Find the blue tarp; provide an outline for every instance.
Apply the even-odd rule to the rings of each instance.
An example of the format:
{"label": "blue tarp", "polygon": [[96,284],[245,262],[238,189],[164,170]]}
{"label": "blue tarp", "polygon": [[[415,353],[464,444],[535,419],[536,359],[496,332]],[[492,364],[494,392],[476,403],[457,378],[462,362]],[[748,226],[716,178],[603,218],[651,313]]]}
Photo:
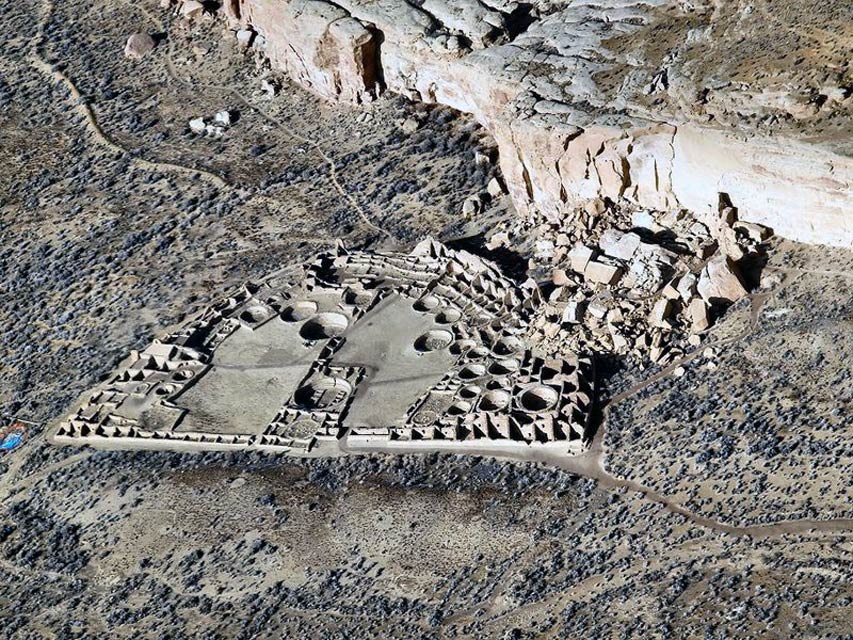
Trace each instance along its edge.
{"label": "blue tarp", "polygon": [[0,450],[10,450],[15,448],[21,443],[23,438],[23,434],[19,432],[15,432],[6,435],[0,443]]}

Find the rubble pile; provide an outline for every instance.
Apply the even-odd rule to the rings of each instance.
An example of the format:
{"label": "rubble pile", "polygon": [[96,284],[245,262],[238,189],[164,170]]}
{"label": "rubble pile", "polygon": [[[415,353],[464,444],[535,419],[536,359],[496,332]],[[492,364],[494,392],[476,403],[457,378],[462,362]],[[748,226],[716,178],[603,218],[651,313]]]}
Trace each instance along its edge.
{"label": "rubble pile", "polygon": [[761,225],[737,221],[737,210],[721,201],[718,216],[708,227],[683,210],[660,212],[634,209],[597,199],[568,215],[561,223],[520,221],[515,229],[500,229],[491,236],[489,247],[510,246],[523,237],[533,238],[530,272],[542,285],[547,301],[531,324],[542,349],[552,355],[580,349],[628,356],[642,368],[650,364],[667,365],[679,357],[687,347],[700,345],[707,330],[727,307],[748,295],[755,264],[772,232]]}
{"label": "rubble pile", "polygon": [[235,112],[227,110],[216,112],[211,121],[209,121],[203,117],[196,117],[188,121],[189,130],[194,134],[216,138],[222,137],[227,129],[230,128],[235,121]]}

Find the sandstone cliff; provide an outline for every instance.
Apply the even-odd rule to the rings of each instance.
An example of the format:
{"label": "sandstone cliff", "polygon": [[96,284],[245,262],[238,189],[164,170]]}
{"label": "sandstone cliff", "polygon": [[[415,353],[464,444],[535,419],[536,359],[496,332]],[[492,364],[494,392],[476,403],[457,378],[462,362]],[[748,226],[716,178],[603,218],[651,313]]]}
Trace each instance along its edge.
{"label": "sandstone cliff", "polygon": [[768,225],[781,235],[803,241],[844,246],[853,245],[853,162],[849,154],[852,103],[846,56],[852,37],[853,9],[833,5],[809,9],[805,0],[794,0],[780,21],[809,20],[808,11],[830,12],[818,17],[824,29],[837,25],[837,38],[812,39],[805,25],[796,38],[778,29],[764,3],[687,3],[670,0],[614,0],[520,3],[503,0],[427,0],[409,3],[398,0],[229,0],[224,9],[233,24],[255,29],[265,37],[269,58],[302,85],[328,99],[363,104],[385,90],[426,102],[440,103],[471,114],[493,134],[499,146],[501,166],[514,202],[522,214],[534,208],[555,219],[579,201],[592,196],[623,197],[651,209],[686,207],[701,217],[715,214],[720,193],[725,193],[744,219]]}

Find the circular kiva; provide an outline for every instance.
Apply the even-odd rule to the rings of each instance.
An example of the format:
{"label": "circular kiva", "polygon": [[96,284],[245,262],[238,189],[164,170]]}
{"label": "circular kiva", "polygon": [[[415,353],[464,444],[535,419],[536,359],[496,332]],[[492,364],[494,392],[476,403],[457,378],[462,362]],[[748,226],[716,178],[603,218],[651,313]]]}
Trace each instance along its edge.
{"label": "circular kiva", "polygon": [[453,343],[450,347],[450,352],[454,355],[459,355],[467,351],[476,346],[477,343],[471,339],[460,339]]}
{"label": "circular kiva", "polygon": [[440,303],[440,299],[433,295],[427,295],[414,302],[413,307],[416,311],[425,312],[436,308]]}
{"label": "circular kiva", "polygon": [[254,305],[246,308],[240,315],[240,319],[249,323],[259,323],[268,319],[273,314],[267,307],[259,305]]}
{"label": "circular kiva", "polygon": [[415,350],[422,353],[440,350],[448,347],[453,341],[453,335],[448,331],[439,329],[430,330],[420,336],[415,340],[414,345]]}
{"label": "circular kiva", "polygon": [[519,369],[520,365],[518,360],[511,358],[505,358],[492,363],[489,368],[489,373],[498,376],[504,376],[515,372]]}
{"label": "circular kiva", "polygon": [[489,353],[485,347],[481,346],[476,346],[467,351],[465,355],[467,360],[479,360],[485,358]]}
{"label": "circular kiva", "polygon": [[136,394],[145,395],[150,390],[151,386],[149,383],[143,382],[137,382],[139,383],[132,384],[126,387],[127,392]]}
{"label": "circular kiva", "polygon": [[460,398],[467,399],[471,399],[475,398],[482,392],[482,388],[476,385],[470,385],[463,387],[459,390],[458,394]]}
{"label": "circular kiva", "polygon": [[332,312],[325,312],[315,315],[304,323],[300,330],[300,335],[307,340],[318,340],[331,338],[342,335],[347,328],[349,323],[346,316],[340,313]]}
{"label": "circular kiva", "polygon": [[318,307],[316,302],[308,300],[302,300],[290,303],[287,307],[285,307],[281,314],[282,319],[287,322],[297,322],[305,320],[309,318],[316,313]]}
{"label": "circular kiva", "polygon": [[459,310],[452,308],[444,308],[436,316],[436,322],[440,324],[451,324],[459,320],[462,314]]}
{"label": "circular kiva", "polygon": [[486,369],[483,365],[477,364],[468,364],[461,369],[458,374],[458,377],[463,380],[472,380],[480,378],[486,374]]}
{"label": "circular kiva", "polygon": [[344,301],[346,304],[358,306],[364,306],[370,303],[373,298],[373,293],[368,291],[360,291],[349,288],[344,294]]}
{"label": "circular kiva", "polygon": [[319,425],[312,420],[306,419],[301,419],[287,425],[282,429],[282,433],[289,437],[300,438],[307,438],[314,435],[318,431]]}
{"label": "circular kiva", "polygon": [[501,339],[495,344],[494,353],[499,356],[507,356],[520,351],[524,349],[524,345],[522,341],[516,337],[508,336]]}
{"label": "circular kiva", "polygon": [[312,409],[323,409],[338,404],[346,399],[352,392],[352,385],[343,378],[331,377],[320,377],[312,380],[295,391],[294,398],[295,402],[300,406]]}
{"label": "circular kiva", "polygon": [[487,391],[481,398],[479,406],[481,411],[490,412],[500,411],[508,406],[511,398],[509,393],[503,390],[494,390],[492,391]]}
{"label": "circular kiva", "polygon": [[522,391],[519,398],[521,408],[529,412],[536,413],[547,411],[553,408],[558,402],[559,396],[558,392],[554,389],[548,386],[542,385],[534,385]]}
{"label": "circular kiva", "polygon": [[455,403],[448,408],[447,413],[454,416],[460,415],[464,415],[470,411],[472,406],[471,403],[463,400]]}
{"label": "circular kiva", "polygon": [[171,376],[172,380],[176,382],[183,382],[188,380],[192,378],[194,374],[192,370],[184,368],[185,369],[179,369],[173,372]]}
{"label": "circular kiva", "polygon": [[176,390],[175,385],[169,383],[165,383],[157,386],[155,390],[155,394],[162,396],[167,396],[173,394]]}
{"label": "circular kiva", "polygon": [[438,415],[433,409],[423,408],[413,416],[412,421],[415,424],[419,426],[425,426],[434,423],[438,419]]}

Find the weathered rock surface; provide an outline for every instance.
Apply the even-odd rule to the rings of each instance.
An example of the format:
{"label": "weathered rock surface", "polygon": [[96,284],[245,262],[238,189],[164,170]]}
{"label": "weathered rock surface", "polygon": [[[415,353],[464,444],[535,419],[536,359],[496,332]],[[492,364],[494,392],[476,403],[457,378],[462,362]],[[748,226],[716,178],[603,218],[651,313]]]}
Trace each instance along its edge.
{"label": "weathered rock surface", "polygon": [[275,2],[263,0],[242,1],[226,3],[225,8],[230,17],[238,19],[243,24],[252,26],[266,37],[267,45],[266,50],[273,64],[284,70],[299,84],[327,99],[358,103],[367,102],[373,99],[379,90],[379,45],[374,33],[339,6],[317,0],[297,0],[293,2]]}
{"label": "weathered rock surface", "polygon": [[133,59],[140,59],[147,55],[155,48],[156,44],[155,40],[148,33],[135,33],[128,37],[124,51],[124,55],[128,58]]}
{"label": "weathered rock surface", "polygon": [[688,312],[691,322],[691,332],[698,333],[707,329],[710,325],[707,306],[701,298],[697,297],[692,300],[688,307]]}
{"label": "weathered rock surface", "polygon": [[619,266],[602,262],[594,261],[590,261],[587,265],[584,274],[586,278],[592,282],[609,285],[615,285],[618,281],[622,274],[622,270]]}
{"label": "weathered rock surface", "polygon": [[701,272],[696,289],[704,301],[710,304],[721,302],[733,303],[747,294],[745,289],[738,275],[737,268],[725,255],[717,255],[710,260]]}
{"label": "weathered rock surface", "polygon": [[[224,8],[234,25],[249,26],[267,38],[270,59],[304,86],[331,100],[362,103],[385,89],[421,101],[441,103],[474,115],[495,137],[508,190],[522,215],[534,208],[554,220],[577,203],[594,196],[622,199],[653,209],[688,208],[705,222],[723,192],[738,209],[742,220],[768,225],[781,235],[804,241],[841,245],[853,244],[853,161],[834,129],[839,121],[849,123],[853,105],[841,70],[846,65],[844,32],[851,13],[817,9],[800,0],[788,4],[785,20],[813,20],[816,12],[826,33],[839,26],[830,46],[809,36],[806,43],[769,25],[764,11],[745,12],[736,7],[657,0],[604,0],[596,3],[534,4],[383,0],[345,0],[332,4],[318,0],[228,0]],[[819,67],[791,65],[792,43],[813,53]],[[775,73],[756,74],[756,58]],[[733,56],[728,45],[737,40],[739,53]],[[720,79],[727,72],[739,80]],[[818,87],[814,76],[825,76]]]}
{"label": "weathered rock surface", "polygon": [[181,14],[187,18],[195,18],[201,16],[204,12],[205,8],[203,3],[197,0],[186,0],[181,6]]}

